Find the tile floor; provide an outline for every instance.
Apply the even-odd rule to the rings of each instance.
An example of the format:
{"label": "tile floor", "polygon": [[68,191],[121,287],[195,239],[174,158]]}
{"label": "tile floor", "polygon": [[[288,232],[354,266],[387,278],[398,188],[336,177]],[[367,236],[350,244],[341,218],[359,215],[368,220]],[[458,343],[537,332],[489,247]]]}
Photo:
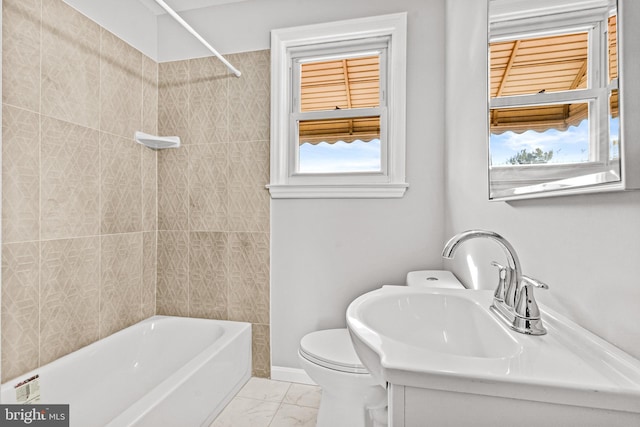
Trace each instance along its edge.
{"label": "tile floor", "polygon": [[252,377],[247,383],[237,394],[209,427],[315,427],[317,414],[321,396],[321,389],[316,386],[284,382]]}

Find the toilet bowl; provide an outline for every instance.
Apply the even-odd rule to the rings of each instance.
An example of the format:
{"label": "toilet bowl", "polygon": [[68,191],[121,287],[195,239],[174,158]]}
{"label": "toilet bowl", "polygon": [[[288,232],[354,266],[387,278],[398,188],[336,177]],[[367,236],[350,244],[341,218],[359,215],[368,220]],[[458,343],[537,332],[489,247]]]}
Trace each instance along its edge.
{"label": "toilet bowl", "polygon": [[386,411],[387,401],[386,390],[376,382],[361,363],[355,352],[347,328],[316,331],[304,336],[300,342],[299,357],[301,366],[307,373],[322,389],[322,395],[317,420],[317,427],[382,427],[386,425]]}
{"label": "toilet bowl", "polygon": [[[300,364],[312,380],[322,388],[322,395],[317,420],[317,427],[383,427],[387,425],[387,397],[386,390],[376,382],[361,363],[353,347],[348,330],[344,329],[321,330],[307,334],[301,339],[298,353]],[[451,272],[438,270],[425,270],[408,273],[405,285],[419,287],[465,288]]]}

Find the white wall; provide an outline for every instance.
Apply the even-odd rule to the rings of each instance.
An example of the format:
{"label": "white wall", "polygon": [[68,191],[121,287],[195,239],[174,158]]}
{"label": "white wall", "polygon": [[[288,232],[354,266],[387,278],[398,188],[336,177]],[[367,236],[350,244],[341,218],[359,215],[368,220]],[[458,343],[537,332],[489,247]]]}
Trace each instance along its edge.
{"label": "white wall", "polygon": [[[525,273],[548,283],[549,291],[536,291],[537,299],[640,359],[640,336],[637,331],[640,320],[640,280],[637,275],[640,258],[640,191],[540,199],[507,203],[487,201],[486,109],[487,67],[486,28],[486,2],[475,0],[447,0],[446,13],[447,36],[446,119],[446,180],[445,184],[446,216],[445,228],[447,237],[468,228],[487,228],[504,235],[518,251]],[[495,270],[487,264],[491,259],[504,260],[504,256],[489,241],[465,243],[449,266],[469,286],[494,289],[496,281]],[[628,96],[637,102],[625,111],[626,124],[635,128],[623,143],[636,144],[639,134],[637,96]],[[624,0],[627,13],[635,15],[626,29],[640,28],[640,4],[634,0]],[[623,55],[637,55],[638,29],[632,46],[629,36]],[[637,76],[622,76],[628,89],[638,93]],[[478,268],[476,279],[470,265]],[[640,166],[637,160],[631,167]]]}

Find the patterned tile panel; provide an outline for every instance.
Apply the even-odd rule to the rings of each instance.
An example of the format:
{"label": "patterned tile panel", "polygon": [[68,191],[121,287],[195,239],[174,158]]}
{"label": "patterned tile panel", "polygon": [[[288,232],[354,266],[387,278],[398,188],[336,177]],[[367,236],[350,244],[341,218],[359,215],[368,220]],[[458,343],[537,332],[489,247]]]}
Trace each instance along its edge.
{"label": "patterned tile panel", "polygon": [[2,383],[39,366],[39,242],[28,242],[2,245],[2,307],[1,311],[2,319]]}
{"label": "patterned tile panel", "polygon": [[2,102],[37,112],[40,110],[40,58],[41,0],[4,0],[2,14],[2,88]]}
{"label": "patterned tile panel", "polygon": [[170,149],[159,151],[157,155],[158,157],[158,230],[188,230],[188,156],[189,148],[185,146],[177,149]]}
{"label": "patterned tile panel", "polygon": [[270,329],[269,325],[257,324],[252,324],[252,376],[266,378],[270,378],[270,368],[271,364],[270,359]]}
{"label": "patterned tile panel", "polygon": [[229,172],[228,153],[230,144],[208,144],[204,145],[190,145],[189,150],[189,230],[194,231],[227,231],[229,226],[228,204],[229,188]]}
{"label": "patterned tile panel", "polygon": [[101,27],[100,60],[100,130],[119,135],[131,139],[136,130],[141,130],[142,122],[143,83],[142,76],[142,53],[108,31]]}
{"label": "patterned tile panel", "polygon": [[42,14],[43,18],[42,30],[41,89],[41,110],[42,114],[95,129],[99,127],[100,91],[100,57],[99,53],[100,39],[100,27],[95,23],[60,0],[48,0],[43,2]]}
{"label": "patterned tile panel", "polygon": [[101,195],[101,230],[102,234],[133,232],[142,230],[142,153],[143,147],[135,142],[130,138],[124,138],[100,132]]}
{"label": "patterned tile panel", "polygon": [[226,66],[215,57],[209,57],[189,60],[189,75],[190,79],[189,90],[189,120],[190,144],[204,144],[216,142],[225,142],[229,141],[228,116],[228,88],[230,79],[236,79],[227,70]]}
{"label": "patterned tile panel", "polygon": [[157,264],[158,269],[157,276],[156,313],[163,315],[188,316],[189,293],[188,274],[189,262],[188,258],[189,252],[189,236],[187,231],[158,231]]}
{"label": "patterned tile panel", "polygon": [[159,63],[158,70],[158,131],[160,135],[170,135],[179,136],[183,144],[189,144],[189,72],[188,61],[176,61],[178,62]]}
{"label": "patterned tile panel", "polygon": [[153,231],[157,230],[157,151],[146,147],[142,147],[142,227],[144,231]]}
{"label": "patterned tile panel", "polygon": [[156,314],[156,296],[157,260],[156,256],[157,240],[157,232],[143,232],[143,268],[142,299],[141,303],[142,307],[142,318],[147,318]]}
{"label": "patterned tile panel", "polygon": [[265,233],[229,233],[230,255],[229,310],[229,319],[260,324],[269,324],[269,235]]}
{"label": "patterned tile panel", "polygon": [[191,232],[189,243],[189,316],[214,319],[227,319],[227,290],[228,268],[228,233],[210,232]]}
{"label": "patterned tile panel", "polygon": [[40,326],[40,360],[41,366],[95,341],[99,338],[99,295],[100,273],[100,237],[95,237],[44,241],[41,244],[41,303]]}
{"label": "patterned tile panel", "polygon": [[100,184],[99,151],[99,132],[90,129],[42,116],[41,167],[41,239],[65,238],[92,235],[97,235],[100,228],[99,197]]}
{"label": "patterned tile panel", "polygon": [[3,105],[2,126],[2,162],[3,166],[2,175],[2,238],[5,243],[18,241],[39,240],[40,192],[40,134],[39,115],[25,110]]}
{"label": "patterned tile panel", "polygon": [[143,278],[143,233],[129,233],[127,234],[106,235],[101,237],[101,280],[100,303],[100,339],[111,334],[142,320],[142,311],[141,306]]}
{"label": "patterned tile panel", "polygon": [[268,140],[270,131],[270,50],[265,50],[228,55],[227,59],[242,72],[241,78],[234,78],[229,81],[229,126],[231,142]]}
{"label": "patterned tile panel", "polygon": [[142,131],[154,135],[158,134],[158,64],[147,56],[143,55],[142,64],[143,103],[142,118]]}
{"label": "patterned tile panel", "polygon": [[238,143],[230,144],[229,212],[229,222],[230,230],[235,231],[268,232],[270,227],[269,221],[270,197],[266,185],[269,181],[269,144],[265,140],[256,142]]}

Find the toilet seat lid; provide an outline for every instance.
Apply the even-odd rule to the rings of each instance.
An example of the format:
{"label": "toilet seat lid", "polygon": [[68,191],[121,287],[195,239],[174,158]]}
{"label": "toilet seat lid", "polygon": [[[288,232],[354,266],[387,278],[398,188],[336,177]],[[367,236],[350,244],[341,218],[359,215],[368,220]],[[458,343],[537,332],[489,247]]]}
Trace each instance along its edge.
{"label": "toilet seat lid", "polygon": [[337,329],[323,330],[310,333],[303,337],[300,342],[300,354],[306,359],[310,361],[326,368],[343,372],[354,373],[367,374],[368,370],[363,366],[355,351],[348,332],[347,328]]}

